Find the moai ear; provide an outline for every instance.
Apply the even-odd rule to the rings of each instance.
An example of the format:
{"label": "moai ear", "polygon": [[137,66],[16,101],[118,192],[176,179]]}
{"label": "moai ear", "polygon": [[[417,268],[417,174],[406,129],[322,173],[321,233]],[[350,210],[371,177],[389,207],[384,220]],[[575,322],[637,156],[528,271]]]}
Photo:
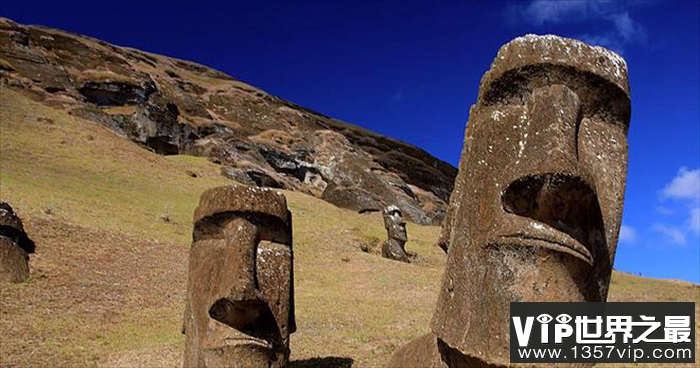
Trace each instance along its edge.
{"label": "moai ear", "polygon": [[271,216],[267,217],[265,222],[259,225],[261,241],[258,245],[257,254],[257,275],[260,291],[263,296],[268,302],[278,322],[278,326],[284,340],[288,343],[288,335],[296,331],[294,295],[293,255],[291,217],[291,212],[287,211],[287,215],[284,219]]}
{"label": "moai ear", "polygon": [[[259,231],[259,237],[260,241],[258,245],[256,265],[259,290],[263,298],[269,306],[274,316],[284,345],[288,345],[289,339],[289,334],[296,331],[296,327],[294,307],[293,260],[291,216],[291,212],[287,210],[284,202],[285,213],[272,211],[255,213],[249,217],[252,222],[257,224]],[[266,207],[264,210],[275,209],[278,207]],[[284,200],[283,196],[273,198],[279,199]]]}
{"label": "moai ear", "polygon": [[277,320],[278,327],[283,338],[287,338],[289,334],[295,331],[296,327],[294,319],[293,290],[293,260],[292,251],[289,246],[282,244],[263,240],[258,244],[257,257],[257,277],[259,290],[263,298],[268,304],[273,314]]}

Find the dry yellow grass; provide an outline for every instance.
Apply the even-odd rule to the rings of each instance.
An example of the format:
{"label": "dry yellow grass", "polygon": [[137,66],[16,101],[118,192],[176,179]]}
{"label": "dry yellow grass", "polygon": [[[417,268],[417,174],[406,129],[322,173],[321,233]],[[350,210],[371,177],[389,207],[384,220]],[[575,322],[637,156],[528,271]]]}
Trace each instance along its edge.
{"label": "dry yellow grass", "polygon": [[[37,253],[31,260],[32,276],[26,284],[0,286],[0,366],[176,366],[180,364],[183,338],[180,332],[192,214],[201,192],[208,187],[232,183],[218,174],[218,167],[199,157],[156,155],[96,124],[73,117],[62,110],[49,108],[5,88],[0,90],[0,195],[18,210],[37,245]],[[372,244],[386,236],[380,214],[359,215],[299,193],[285,192],[294,218],[295,277],[298,331],[292,337],[292,367],[339,366],[372,367],[383,366],[394,349],[427,330],[446,257],[433,245],[440,228],[410,224],[408,249],[421,255],[415,264],[397,263],[360,250],[361,244]],[[610,300],[699,301],[698,285],[641,278],[615,273]],[[197,172],[196,179],[187,175],[186,170]],[[161,221],[164,214],[172,221]]]}

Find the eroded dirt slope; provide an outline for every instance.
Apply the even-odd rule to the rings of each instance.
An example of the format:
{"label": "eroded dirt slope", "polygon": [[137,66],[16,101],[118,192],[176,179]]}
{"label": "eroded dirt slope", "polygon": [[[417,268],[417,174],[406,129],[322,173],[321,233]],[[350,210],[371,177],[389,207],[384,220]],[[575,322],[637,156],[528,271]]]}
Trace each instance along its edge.
{"label": "eroded dirt slope", "polygon": [[361,212],[376,211],[389,204],[399,205],[408,219],[421,224],[438,224],[442,221],[457,169],[413,146],[325,116],[274,96],[220,72],[195,63],[112,45],[96,39],[38,26],[23,26],[6,19],[0,19],[0,83],[6,88],[32,93],[34,99],[45,105],[63,109],[74,115],[100,124],[159,154],[168,155],[184,154],[207,157],[219,165],[222,175],[246,184],[286,189],[312,195],[339,206]]}

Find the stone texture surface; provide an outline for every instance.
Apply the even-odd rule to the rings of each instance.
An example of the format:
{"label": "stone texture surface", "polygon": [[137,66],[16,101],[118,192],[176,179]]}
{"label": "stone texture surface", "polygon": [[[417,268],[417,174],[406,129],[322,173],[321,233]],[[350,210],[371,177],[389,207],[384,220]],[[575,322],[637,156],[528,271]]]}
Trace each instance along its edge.
{"label": "stone texture surface", "polygon": [[0,236],[0,282],[4,282],[19,283],[27,280],[29,276],[29,254],[8,238]]}
{"label": "stone texture surface", "polygon": [[384,207],[383,214],[384,225],[387,231],[388,240],[383,243],[382,250],[382,257],[408,263],[410,262],[409,257],[405,249],[405,244],[408,240],[406,228],[406,224],[402,217],[401,210],[397,207],[392,205],[385,208]]}
{"label": "stone texture surface", "polygon": [[25,231],[21,220],[8,203],[0,201],[0,282],[10,282],[17,283],[25,281],[29,276],[29,254],[35,252],[35,244],[28,236]]}
{"label": "stone texture surface", "polygon": [[621,218],[627,165],[627,134],[631,111],[626,63],[618,56],[608,50],[561,37],[529,35],[515,39],[502,47],[489,70],[482,79],[477,103],[471,108],[459,170],[439,245],[448,250],[448,261],[431,327],[433,336],[412,342],[412,351],[426,351],[419,357],[408,356],[405,349],[397,351],[391,366],[413,366],[406,360],[431,361],[427,366],[509,366],[509,303],[515,301],[573,301],[600,302],[606,300]]}
{"label": "stone texture surface", "polygon": [[442,222],[457,171],[454,167],[413,146],[325,116],[274,96],[222,73],[198,64],[113,45],[98,40],[44,27],[23,26],[6,19],[0,19],[0,87],[20,90],[53,107],[67,109],[74,115],[97,122],[149,149],[164,155],[183,154],[205,156],[222,165],[222,174],[243,184],[286,189],[310,194],[342,207],[360,211],[377,211],[389,204],[397,205],[409,220],[423,224],[438,224]]}
{"label": "stone texture surface", "polygon": [[286,367],[290,353],[289,335],[296,330],[294,311],[293,261],[291,215],[287,209],[286,198],[280,193],[271,189],[240,186],[215,187],[204,192],[194,215],[193,245],[190,253],[186,304],[183,328],[186,338],[184,367]]}

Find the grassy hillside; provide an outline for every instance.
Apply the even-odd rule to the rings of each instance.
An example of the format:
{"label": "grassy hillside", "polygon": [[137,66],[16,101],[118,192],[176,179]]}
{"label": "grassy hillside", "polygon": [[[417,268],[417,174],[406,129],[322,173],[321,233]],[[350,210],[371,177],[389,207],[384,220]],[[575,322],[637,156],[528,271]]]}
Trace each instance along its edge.
{"label": "grassy hillside", "polygon": [[[78,119],[63,110],[48,107],[3,87],[0,98],[0,196],[12,204],[24,220],[27,230],[38,246],[31,260],[32,275],[28,283],[13,285],[3,284],[0,290],[0,366],[180,366],[184,338],[180,333],[192,215],[201,192],[208,187],[232,183],[218,174],[218,167],[199,157],[156,155],[96,124]],[[407,249],[420,255],[413,265],[390,261],[360,249],[373,248],[386,236],[380,214],[359,215],[299,193],[285,192],[294,216],[295,276],[298,330],[292,337],[292,366],[382,366],[395,348],[426,331],[434,306],[445,256],[434,244],[440,229],[409,224]],[[700,287],[691,284],[647,279],[616,272],[610,294],[613,301],[700,301]]]}

